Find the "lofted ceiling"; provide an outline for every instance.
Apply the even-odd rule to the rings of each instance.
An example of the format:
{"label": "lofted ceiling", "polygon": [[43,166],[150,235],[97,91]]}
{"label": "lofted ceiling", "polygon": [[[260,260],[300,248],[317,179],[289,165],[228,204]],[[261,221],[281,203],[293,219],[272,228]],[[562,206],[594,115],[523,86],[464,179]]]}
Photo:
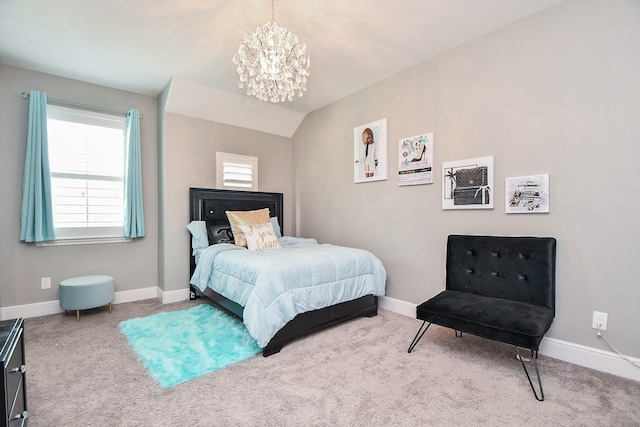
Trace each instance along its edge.
{"label": "lofted ceiling", "polygon": [[[271,19],[271,0],[117,0],[103,1],[71,0],[0,0],[0,62],[6,64],[157,97],[173,78],[191,88],[211,88],[215,93],[247,97],[244,89],[238,88],[238,80],[232,58],[244,33]],[[501,27],[559,3],[564,0],[275,0],[275,20],[300,37],[307,45],[312,60],[308,88],[303,97],[275,105],[280,113],[285,109],[302,116],[449,49]]]}

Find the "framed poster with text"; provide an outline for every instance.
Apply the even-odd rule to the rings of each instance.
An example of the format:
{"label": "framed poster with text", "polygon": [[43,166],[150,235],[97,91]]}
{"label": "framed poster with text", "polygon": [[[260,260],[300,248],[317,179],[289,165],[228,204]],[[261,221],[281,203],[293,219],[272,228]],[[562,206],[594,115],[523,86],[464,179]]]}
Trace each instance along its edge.
{"label": "framed poster with text", "polygon": [[429,184],[433,183],[433,162],[434,158],[433,145],[433,133],[428,133],[399,140],[399,156],[398,185],[403,186],[425,184]]}

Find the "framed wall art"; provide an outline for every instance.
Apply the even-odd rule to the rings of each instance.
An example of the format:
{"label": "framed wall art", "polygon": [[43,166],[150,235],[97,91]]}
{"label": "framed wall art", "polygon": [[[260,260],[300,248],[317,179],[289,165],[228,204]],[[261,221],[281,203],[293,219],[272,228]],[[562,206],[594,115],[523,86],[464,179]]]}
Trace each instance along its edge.
{"label": "framed wall art", "polygon": [[475,158],[464,160],[443,163],[442,171],[443,175],[443,192],[442,209],[492,209],[494,196],[493,191],[494,159],[492,155],[487,157]]}
{"label": "framed wall art", "polygon": [[425,184],[429,184],[433,183],[433,133],[429,133],[399,140],[399,156],[398,185],[403,186]]}
{"label": "framed wall art", "polygon": [[384,180],[388,179],[387,144],[387,118],[359,126],[354,129],[354,182],[357,183]]}
{"label": "framed wall art", "polygon": [[549,174],[536,175],[506,178],[505,181],[505,213],[549,213]]}

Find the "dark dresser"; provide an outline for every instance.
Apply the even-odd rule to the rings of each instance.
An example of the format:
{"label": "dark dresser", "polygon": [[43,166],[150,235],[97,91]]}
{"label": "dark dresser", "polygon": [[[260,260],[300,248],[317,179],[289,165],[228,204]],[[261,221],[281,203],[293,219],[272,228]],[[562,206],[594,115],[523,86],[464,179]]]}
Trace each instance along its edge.
{"label": "dark dresser", "polygon": [[28,422],[27,401],[25,383],[25,373],[26,369],[24,353],[24,335],[23,318],[0,321],[0,360],[2,363],[2,390],[3,402],[1,412],[1,425],[14,427],[21,426],[26,426]]}

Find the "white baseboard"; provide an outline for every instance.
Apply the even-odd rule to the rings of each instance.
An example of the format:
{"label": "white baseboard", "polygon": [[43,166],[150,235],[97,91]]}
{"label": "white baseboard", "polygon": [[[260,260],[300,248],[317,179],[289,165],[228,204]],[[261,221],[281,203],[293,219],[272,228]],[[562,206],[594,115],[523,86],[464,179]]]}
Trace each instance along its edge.
{"label": "white baseboard", "polygon": [[[52,301],[0,308],[0,319],[28,318],[63,313],[64,311],[60,306],[59,300]],[[160,289],[156,287],[150,287],[141,289],[126,291],[115,292],[113,304],[118,304],[148,299],[159,298]]]}
{"label": "white baseboard", "polygon": [[542,340],[539,352],[544,355],[600,371],[623,377],[637,381],[640,381],[640,359],[629,357],[627,358],[639,366],[634,366],[630,361],[626,360],[621,356],[615,353],[564,341],[546,337]]}
{"label": "white baseboard", "polygon": [[[578,365],[637,381],[640,381],[640,368],[636,367],[618,354],[552,338],[544,337],[539,350],[540,354]],[[394,312],[409,317],[416,318],[416,306],[418,305],[387,297],[379,297],[379,308]],[[627,357],[632,361],[640,365],[640,359]]]}
{"label": "white baseboard", "polygon": [[[157,287],[150,287],[127,291],[120,291],[115,293],[113,304],[118,304],[156,298],[164,304],[187,300],[190,294],[189,289],[183,289],[172,291],[164,291]],[[0,308],[0,319],[4,320],[7,319],[37,317],[61,313],[65,311],[60,308],[59,300]]]}
{"label": "white baseboard", "polygon": [[[575,364],[637,381],[640,381],[640,369],[616,353],[601,350],[552,338],[544,337],[539,350],[540,354]],[[118,304],[148,299],[156,298],[164,304],[183,301],[189,298],[189,289],[183,289],[172,291],[163,291],[155,286],[136,290],[115,292],[114,304]],[[26,318],[43,316],[62,313],[58,300],[45,302],[0,308],[0,319]],[[417,305],[388,297],[379,297],[379,308],[409,317],[415,318]],[[640,365],[640,359],[628,357],[632,361]]]}
{"label": "white baseboard", "polygon": [[158,287],[149,287],[135,290],[125,291],[116,292],[115,295],[113,304],[118,304],[137,301],[148,299],[159,298],[160,290]]}
{"label": "white baseboard", "polygon": [[0,319],[4,320],[8,319],[36,317],[61,313],[65,311],[60,308],[59,300],[51,301],[24,305],[0,308]]}
{"label": "white baseboard", "polygon": [[172,291],[163,291],[158,288],[158,299],[164,304],[178,302],[187,300],[190,296],[190,289],[183,289]]}
{"label": "white baseboard", "polygon": [[417,305],[409,303],[389,297],[384,296],[378,298],[378,304],[379,308],[383,309],[403,315],[409,317],[416,318],[416,309]]}

